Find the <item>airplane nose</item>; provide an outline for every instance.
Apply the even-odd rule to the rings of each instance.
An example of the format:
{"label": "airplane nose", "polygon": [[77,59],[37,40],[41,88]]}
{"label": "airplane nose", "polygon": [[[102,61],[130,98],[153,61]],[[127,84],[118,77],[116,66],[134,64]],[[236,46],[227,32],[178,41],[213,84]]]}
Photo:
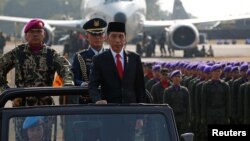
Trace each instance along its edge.
{"label": "airplane nose", "polygon": [[115,22],[121,22],[126,23],[126,19],[127,21],[126,16],[124,13],[120,12],[119,12],[115,14],[114,19]]}

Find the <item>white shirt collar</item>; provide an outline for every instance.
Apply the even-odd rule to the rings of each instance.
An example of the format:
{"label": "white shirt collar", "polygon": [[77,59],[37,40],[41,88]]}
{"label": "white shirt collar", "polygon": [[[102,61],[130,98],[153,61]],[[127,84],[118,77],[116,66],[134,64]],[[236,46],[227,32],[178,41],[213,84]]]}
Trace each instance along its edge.
{"label": "white shirt collar", "polygon": [[101,53],[105,50],[104,49],[103,47],[99,52],[96,50],[92,48],[90,48],[95,54],[96,55]]}
{"label": "white shirt collar", "polygon": [[[116,54],[118,53],[115,52],[111,49],[110,49],[114,59],[116,59]],[[123,51],[125,51],[123,49],[122,49],[119,54],[120,54],[122,61],[124,57],[124,55]]]}

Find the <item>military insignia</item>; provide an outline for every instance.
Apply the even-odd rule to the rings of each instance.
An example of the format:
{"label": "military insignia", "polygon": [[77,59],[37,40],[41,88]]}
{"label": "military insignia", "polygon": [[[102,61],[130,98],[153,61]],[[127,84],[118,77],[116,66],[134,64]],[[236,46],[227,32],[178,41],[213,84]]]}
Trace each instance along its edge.
{"label": "military insignia", "polygon": [[94,26],[97,27],[100,25],[99,20],[95,21],[94,22]]}

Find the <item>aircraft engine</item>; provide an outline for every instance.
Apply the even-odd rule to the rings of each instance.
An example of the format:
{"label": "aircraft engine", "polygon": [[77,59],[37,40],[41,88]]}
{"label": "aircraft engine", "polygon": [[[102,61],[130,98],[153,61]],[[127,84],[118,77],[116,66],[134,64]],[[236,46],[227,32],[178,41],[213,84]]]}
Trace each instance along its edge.
{"label": "aircraft engine", "polygon": [[199,41],[199,34],[197,29],[194,25],[190,24],[178,24],[171,26],[168,30],[168,44],[172,47],[176,49],[182,50],[184,49],[188,49],[192,48],[197,47],[197,45]]}
{"label": "aircraft engine", "polygon": [[[52,28],[49,24],[45,23],[45,35],[44,42],[46,45],[51,46],[53,42],[54,34],[54,28]],[[24,34],[25,25],[22,30],[21,36],[23,41],[26,42],[25,37],[25,32]]]}

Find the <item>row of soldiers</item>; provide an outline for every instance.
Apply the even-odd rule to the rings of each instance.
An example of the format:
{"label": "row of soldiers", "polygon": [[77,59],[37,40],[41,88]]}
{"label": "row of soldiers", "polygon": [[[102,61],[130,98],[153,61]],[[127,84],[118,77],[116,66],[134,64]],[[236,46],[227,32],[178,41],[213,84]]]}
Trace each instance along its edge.
{"label": "row of soldiers", "polygon": [[[248,62],[206,62],[188,62],[181,61],[177,62],[166,62],[162,63],[146,62],[144,64],[145,81],[146,89],[151,92],[155,103],[168,103],[173,108],[179,133],[183,133],[189,131],[194,131],[197,140],[206,139],[207,129],[207,125],[212,124],[249,124],[250,120],[250,110],[248,110],[250,98],[248,95],[250,94],[250,71]],[[179,82],[176,83],[175,76],[179,77]],[[170,91],[174,86],[175,90]]]}

